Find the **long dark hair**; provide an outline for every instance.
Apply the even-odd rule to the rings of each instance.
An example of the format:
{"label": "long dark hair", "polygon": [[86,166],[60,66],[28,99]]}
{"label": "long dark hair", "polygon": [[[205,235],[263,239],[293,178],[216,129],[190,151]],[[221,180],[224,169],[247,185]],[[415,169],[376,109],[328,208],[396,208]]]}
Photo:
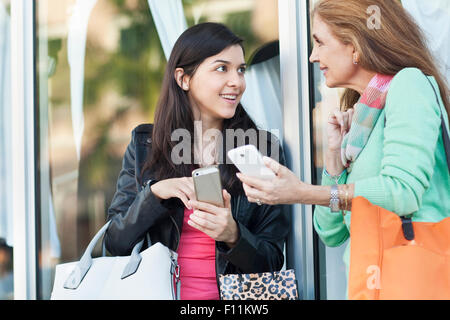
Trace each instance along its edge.
{"label": "long dark hair", "polygon": [[[151,170],[156,180],[191,176],[193,170],[198,167],[194,162],[194,119],[187,93],[179,87],[174,76],[176,68],[183,68],[185,75],[192,76],[200,64],[207,58],[218,54],[228,47],[239,44],[244,52],[242,44],[243,40],[237,36],[224,25],[216,23],[202,23],[187,29],[178,39],[173,48],[166,68],[161,91],[156,111],[152,136],[152,151],[144,164],[143,171]],[[190,163],[174,164],[171,158],[172,149],[178,142],[170,140],[172,133],[178,129],[185,129],[190,132],[191,140]],[[225,133],[227,129],[257,129],[255,124],[239,102],[234,117],[223,120],[222,138],[226,137]],[[220,164],[220,169],[223,187],[232,194],[243,193],[242,184],[236,176],[237,168],[230,164]],[[225,148],[222,152],[226,155]]]}

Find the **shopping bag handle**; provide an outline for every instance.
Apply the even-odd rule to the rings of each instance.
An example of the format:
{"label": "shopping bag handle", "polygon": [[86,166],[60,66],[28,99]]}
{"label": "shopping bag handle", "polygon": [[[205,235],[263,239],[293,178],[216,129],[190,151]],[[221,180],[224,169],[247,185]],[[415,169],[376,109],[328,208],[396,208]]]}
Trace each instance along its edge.
{"label": "shopping bag handle", "polygon": [[[450,140],[444,119],[444,113],[441,106],[436,89],[428,77],[422,72],[432,88],[435,94],[436,102],[440,109],[442,137],[446,156],[447,164],[448,169],[450,174]],[[410,241],[414,240],[415,236],[412,219],[412,215],[408,217],[401,216],[403,234],[406,240]]]}
{"label": "shopping bag handle", "polygon": [[[436,101],[438,106],[440,110],[442,135],[446,157],[448,169],[450,173],[450,138],[448,134],[446,125],[444,119],[444,115],[438,96],[437,92],[434,86],[426,74],[422,72],[432,88],[435,95]],[[408,216],[401,216],[402,224],[402,229],[405,239],[409,241],[414,240],[415,236],[412,221],[412,215]],[[386,125],[386,116],[384,119],[384,128]]]}
{"label": "shopping bag handle", "polygon": [[[73,270],[69,275],[64,284],[64,288],[69,289],[77,289],[86,275],[90,268],[92,264],[92,253],[95,246],[100,239],[106,232],[111,222],[111,219],[100,229],[91,241],[88,246],[83,255]],[[123,279],[135,273],[137,270],[142,259],[140,255],[140,251],[143,245],[145,238],[144,238],[134,246],[128,263],[124,269],[121,279]]]}
{"label": "shopping bag handle", "polygon": [[442,109],[438,96],[437,92],[434,86],[428,77],[424,74],[426,78],[430,84],[434,92],[436,100],[441,112],[441,124],[442,134],[445,152],[446,154],[447,166],[450,174],[450,139],[447,128],[445,123]]}

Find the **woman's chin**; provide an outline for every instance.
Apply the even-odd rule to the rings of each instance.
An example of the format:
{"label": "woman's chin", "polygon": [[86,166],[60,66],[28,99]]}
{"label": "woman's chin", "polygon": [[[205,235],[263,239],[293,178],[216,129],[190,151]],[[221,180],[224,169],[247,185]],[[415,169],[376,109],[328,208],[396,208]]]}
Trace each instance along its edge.
{"label": "woman's chin", "polygon": [[233,118],[235,114],[235,112],[231,113],[228,113],[223,115],[222,118],[224,119],[228,119],[226,120]]}
{"label": "woman's chin", "polygon": [[326,82],[327,87],[330,88],[339,88],[339,85],[334,81],[330,79],[327,79]]}
{"label": "woman's chin", "polygon": [[225,119],[229,119],[233,118],[236,112],[236,108],[231,108],[233,109],[227,110],[225,111],[220,114],[221,118]]}

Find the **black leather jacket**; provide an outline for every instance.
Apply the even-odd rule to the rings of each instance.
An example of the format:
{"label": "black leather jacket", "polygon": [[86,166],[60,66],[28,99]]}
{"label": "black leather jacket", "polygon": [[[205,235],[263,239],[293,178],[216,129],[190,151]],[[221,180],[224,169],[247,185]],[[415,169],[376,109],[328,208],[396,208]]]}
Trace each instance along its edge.
{"label": "black leather jacket", "polygon": [[[176,252],[181,233],[184,213],[184,207],[182,202],[175,198],[160,202],[152,193],[150,187],[146,182],[153,178],[151,172],[147,173],[141,181],[141,169],[149,151],[151,152],[151,135],[153,126],[149,123],[135,128],[132,133],[132,138],[123,159],[123,164],[117,182],[117,189],[108,211],[108,220],[112,220],[105,236],[105,244],[108,251],[113,255],[129,255],[135,244],[141,240],[148,232],[153,243],[160,242]],[[240,195],[231,199],[232,214],[238,225],[240,237],[235,247],[231,249],[224,243],[216,241],[216,274],[239,273],[249,273],[273,271],[281,269],[284,261],[283,246],[289,230],[290,218],[288,212],[284,206],[278,205],[274,206],[249,203],[245,195]],[[284,156],[280,147],[280,162],[284,165]],[[270,133],[267,138],[270,142]]]}

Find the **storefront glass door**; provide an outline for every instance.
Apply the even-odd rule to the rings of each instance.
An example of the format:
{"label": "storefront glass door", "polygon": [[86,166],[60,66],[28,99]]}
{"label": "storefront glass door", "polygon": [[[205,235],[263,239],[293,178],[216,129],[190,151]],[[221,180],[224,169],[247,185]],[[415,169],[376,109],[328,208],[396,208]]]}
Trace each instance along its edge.
{"label": "storefront glass door", "polygon": [[[37,96],[39,131],[39,178],[38,247],[39,255],[38,278],[38,299],[48,299],[51,293],[56,264],[78,260],[93,236],[106,221],[107,210],[113,196],[124,153],[131,136],[132,129],[142,123],[152,123],[166,63],[164,45],[168,39],[163,39],[157,28],[175,28],[176,23],[170,23],[183,18],[188,26],[201,22],[210,21],[225,23],[236,33],[244,38],[247,60],[260,46],[278,39],[277,0],[210,1],[192,0],[180,1],[183,16],[179,17],[176,11],[166,10],[172,1],[122,0],[42,0],[36,2],[36,63]],[[169,12],[163,21],[155,20],[152,11]],[[279,70],[275,69],[273,76],[279,87]],[[260,123],[268,125],[268,119],[261,118]],[[94,253],[100,255],[100,247]]]}

